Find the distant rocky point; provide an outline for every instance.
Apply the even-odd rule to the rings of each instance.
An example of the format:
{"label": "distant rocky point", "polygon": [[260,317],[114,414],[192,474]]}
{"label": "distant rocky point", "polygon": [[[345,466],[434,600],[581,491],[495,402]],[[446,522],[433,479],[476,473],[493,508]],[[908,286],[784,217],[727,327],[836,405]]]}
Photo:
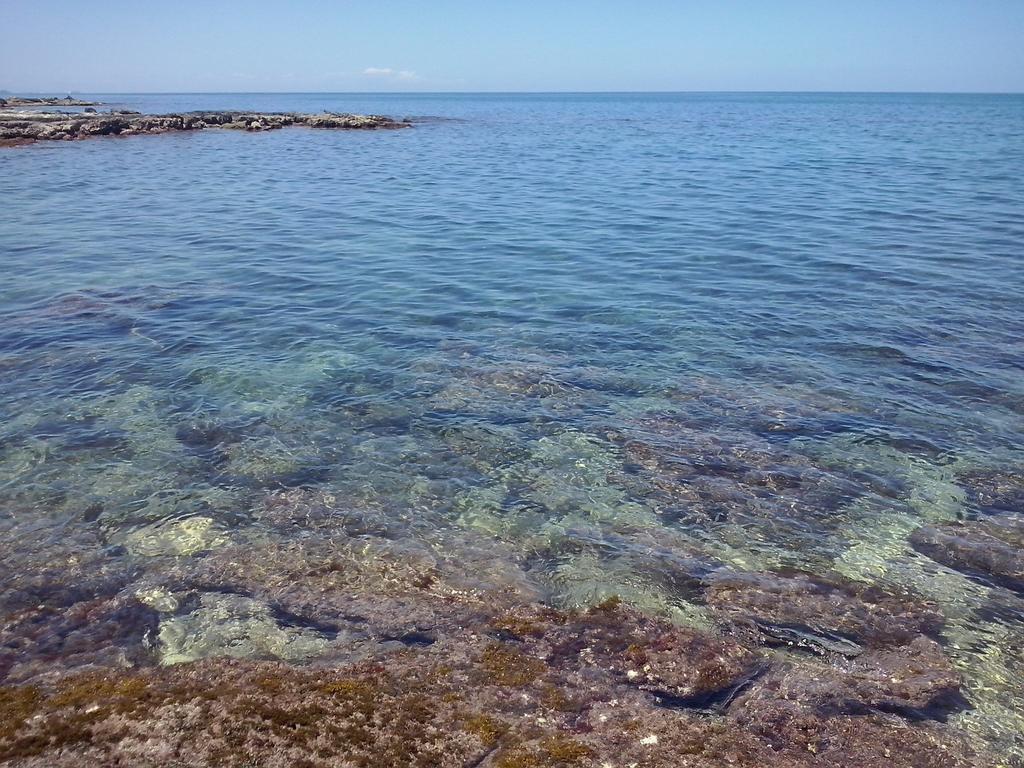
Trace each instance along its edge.
{"label": "distant rocky point", "polygon": [[65,97],[29,97],[7,96],[0,99],[0,109],[19,107],[77,106],[87,107],[101,105],[101,102],[95,102],[76,99],[69,95]]}
{"label": "distant rocky point", "polygon": [[273,130],[291,126],[332,129],[389,129],[410,127],[411,123],[382,116],[326,113],[319,114],[239,112],[235,111],[196,112],[177,114],[149,115],[127,111],[112,111],[108,113],[88,112],[71,114],[52,111],[14,111],[9,109],[0,109],[0,147],[21,145],[43,140],[72,140],[111,135],[124,136],[213,129],[229,129],[251,131]]}

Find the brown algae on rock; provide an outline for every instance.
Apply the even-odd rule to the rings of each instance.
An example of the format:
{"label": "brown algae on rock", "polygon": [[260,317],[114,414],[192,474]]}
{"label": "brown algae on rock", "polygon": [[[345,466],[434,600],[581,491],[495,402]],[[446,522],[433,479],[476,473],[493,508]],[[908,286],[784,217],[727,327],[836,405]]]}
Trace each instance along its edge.
{"label": "brown algae on rock", "polygon": [[[705,671],[716,660],[678,650],[659,656],[663,650],[693,648],[692,633],[676,636],[671,626],[644,619],[615,604],[552,621],[545,613],[536,619],[548,625],[551,641],[536,640],[517,652],[471,631],[441,648],[413,649],[354,664],[304,667],[279,663],[223,659],[144,670],[73,675],[48,686],[0,687],[0,758],[12,765],[149,765],[284,766],[460,766],[490,763],[509,767],[626,765],[764,768],[791,766],[876,766],[964,768],[991,764],[939,722],[886,713],[865,699],[866,711],[850,714],[790,696],[775,680],[787,668],[759,677],[717,713],[710,715],[685,703],[661,703],[607,664],[621,653],[669,681],[676,663],[687,679],[719,687],[729,676]],[[579,707],[551,707],[551,685],[584,703]],[[715,649],[722,642],[708,636],[699,641]]]}

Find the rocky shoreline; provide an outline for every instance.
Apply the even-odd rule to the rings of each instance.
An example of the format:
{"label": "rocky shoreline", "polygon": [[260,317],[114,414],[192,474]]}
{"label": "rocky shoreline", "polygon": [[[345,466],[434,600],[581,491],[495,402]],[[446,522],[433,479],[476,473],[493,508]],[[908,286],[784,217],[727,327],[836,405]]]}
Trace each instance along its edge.
{"label": "rocky shoreline", "polygon": [[0,147],[24,145],[38,141],[75,140],[101,136],[127,136],[213,129],[245,130],[250,132],[273,130],[294,126],[340,130],[393,129],[410,127],[411,123],[378,115],[274,113],[227,111],[210,111],[175,114],[151,115],[125,111],[71,114],[56,112],[10,111],[0,110]]}

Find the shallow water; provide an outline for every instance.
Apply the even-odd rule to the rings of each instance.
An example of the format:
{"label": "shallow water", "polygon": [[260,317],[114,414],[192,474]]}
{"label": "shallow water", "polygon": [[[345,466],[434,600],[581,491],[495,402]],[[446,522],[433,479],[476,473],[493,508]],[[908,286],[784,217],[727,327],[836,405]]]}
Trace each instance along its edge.
{"label": "shallow water", "polygon": [[[0,153],[0,515],[8,597],[54,558],[72,558],[90,576],[123,562],[140,585],[170,557],[183,569],[219,546],[269,534],[260,510],[269,494],[299,488],[329,495],[358,514],[347,535],[400,541],[458,557],[468,535],[495,548],[478,559],[480,581],[500,583],[512,564],[542,599],[560,606],[588,605],[612,595],[680,622],[709,626],[706,605],[669,574],[684,553],[708,571],[809,572],[902,589],[937,603],[945,617],[944,648],[964,675],[973,708],[956,716],[981,740],[1020,757],[1024,599],[1004,583],[944,566],[910,546],[915,528],[961,520],[1018,519],[1024,512],[1024,267],[1024,97],[1013,96],[865,95],[101,95],[104,101],[153,112],[209,108],[369,112],[421,119],[412,130],[362,133],[292,129],[260,135],[221,131],[30,146]],[[167,638],[190,629],[168,624],[160,633],[165,661],[192,658]]]}

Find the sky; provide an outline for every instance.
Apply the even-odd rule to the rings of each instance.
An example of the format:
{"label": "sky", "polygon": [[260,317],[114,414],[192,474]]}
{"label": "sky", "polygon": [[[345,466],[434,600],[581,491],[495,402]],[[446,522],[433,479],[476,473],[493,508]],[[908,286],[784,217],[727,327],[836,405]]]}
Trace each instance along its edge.
{"label": "sky", "polygon": [[23,93],[84,93],[262,91],[940,91],[1024,92],[1024,0],[545,0],[243,0],[175,0],[159,3],[119,0],[0,0],[0,89]]}

